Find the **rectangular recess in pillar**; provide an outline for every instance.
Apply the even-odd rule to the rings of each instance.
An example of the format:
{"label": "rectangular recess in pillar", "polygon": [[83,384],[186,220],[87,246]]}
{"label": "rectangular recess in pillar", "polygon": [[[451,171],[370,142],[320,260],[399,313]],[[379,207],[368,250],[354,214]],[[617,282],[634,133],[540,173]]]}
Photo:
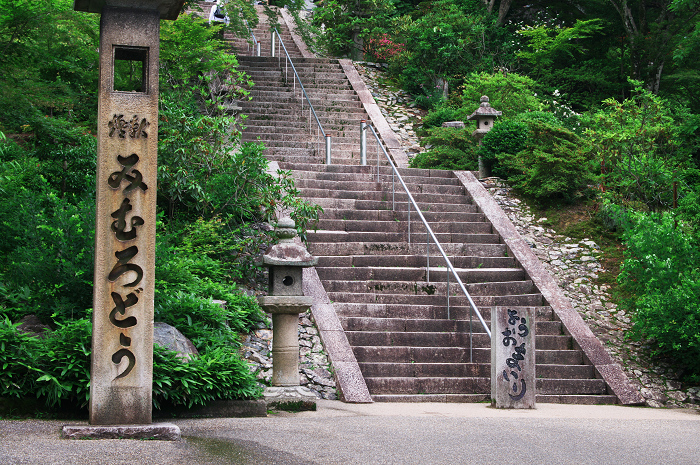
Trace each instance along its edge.
{"label": "rectangular recess in pillar", "polygon": [[113,91],[118,92],[134,92],[148,94],[149,89],[148,62],[148,48],[140,47],[113,46]]}

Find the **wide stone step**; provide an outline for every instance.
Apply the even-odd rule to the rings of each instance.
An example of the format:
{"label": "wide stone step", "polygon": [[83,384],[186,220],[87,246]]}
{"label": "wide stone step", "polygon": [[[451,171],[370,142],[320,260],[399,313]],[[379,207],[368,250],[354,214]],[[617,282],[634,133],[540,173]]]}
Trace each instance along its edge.
{"label": "wide stone step", "polygon": [[[307,237],[310,242],[349,242],[358,242],[362,241],[375,242],[405,242],[408,238],[408,232],[374,232],[352,231],[354,232],[318,230],[307,232]],[[435,236],[441,244],[450,242],[461,243],[469,242],[474,243],[498,243],[500,238],[497,234],[443,233],[435,233]],[[421,234],[420,228],[417,232],[414,227],[411,233],[412,241],[426,241],[425,233]],[[323,207],[325,203],[314,200],[311,201]]]}
{"label": "wide stone step", "polygon": [[[408,218],[408,211],[378,210],[363,210],[337,209],[327,208],[322,214],[323,219],[334,220],[359,221],[398,221],[405,222]],[[431,226],[436,223],[446,222],[447,223],[464,223],[485,222],[485,216],[481,213],[453,212],[422,212],[424,216]],[[415,220],[413,213],[412,220]]]}
{"label": "wide stone step", "polygon": [[[331,255],[323,256],[318,256],[318,268],[337,267],[426,267],[426,255],[349,255],[335,256]],[[501,268],[516,268],[515,258],[510,257],[448,256],[454,268],[476,269]],[[443,257],[430,255],[430,267],[445,267],[446,263]]]}
{"label": "wide stone step", "polygon": [[536,402],[541,403],[575,404],[582,405],[610,405],[617,404],[619,399],[614,395],[544,395],[536,394]]}
{"label": "wide stone step", "polygon": [[[435,307],[433,318],[448,318],[447,311],[447,300],[445,294],[423,295],[417,295],[389,293],[356,293],[351,296],[343,292],[329,292],[329,297],[333,302],[340,303],[375,304],[382,305],[386,304],[402,306],[411,305]],[[490,295],[484,296],[472,295],[472,299],[477,307],[507,306],[512,307],[538,307],[543,305],[542,295],[536,292],[531,294],[511,295]],[[470,306],[466,297],[453,294],[450,298],[450,318],[457,319],[468,319]],[[399,314],[390,314],[389,317],[397,317]]]}
{"label": "wide stone step", "polygon": [[[426,268],[406,267],[316,267],[320,280],[375,281],[425,281],[427,277]],[[521,268],[485,268],[483,269],[456,269],[458,275],[464,284],[471,283],[477,283],[481,284],[490,282],[521,281],[527,277]],[[430,276],[431,282],[446,282],[448,276],[444,268],[430,268]],[[450,279],[454,285],[454,276],[450,274]]]}
{"label": "wide stone step", "polygon": [[[451,332],[469,333],[469,321],[465,320],[432,319],[420,318],[376,318],[364,315],[371,314],[365,305],[365,309],[353,309],[356,313],[364,316],[341,316],[340,321],[346,331],[408,332],[422,332],[445,333]],[[536,323],[536,335],[551,335],[558,336],[562,335],[561,323],[557,321],[538,321]],[[480,310],[488,325],[490,322],[490,308]],[[481,332],[481,326],[476,327],[473,321],[472,332]],[[419,313],[414,310],[408,314]],[[360,304],[344,304],[348,305],[362,305]],[[432,311],[429,307],[426,311]]]}
{"label": "wide stone step", "polygon": [[[442,282],[433,282],[429,283],[418,281],[393,281],[381,280],[353,281],[349,282],[344,280],[324,280],[323,284],[327,292],[345,292],[351,294],[369,293],[378,295],[385,294],[406,294],[412,297],[429,296],[435,295],[445,296],[447,285]],[[529,294],[536,290],[530,279],[519,281],[485,282],[477,283],[465,283],[465,287],[472,297],[518,295]],[[461,291],[453,283],[450,290],[453,294]]]}
{"label": "wide stone step", "polygon": [[[419,347],[399,346],[395,347],[385,346],[353,346],[352,348],[358,362],[409,363],[490,363],[490,348],[475,347],[471,350],[467,347]],[[579,350],[544,350],[536,349],[536,365],[544,364],[551,365],[554,359],[557,364],[572,365],[583,365],[583,353]],[[470,351],[472,355],[473,361],[470,360]]]}
{"label": "wide stone step", "polygon": [[[473,394],[490,393],[490,377],[365,377],[365,381],[372,395],[391,394],[452,394],[469,393]],[[595,379],[580,380],[564,379],[557,380],[549,379],[537,379],[536,384],[537,393],[543,395],[602,395],[606,394],[604,381]]]}
{"label": "wide stone step", "polygon": [[365,362],[359,364],[361,371],[365,377],[490,377],[490,364],[466,363],[394,363],[372,362]]}
{"label": "wide stone step", "polygon": [[[448,321],[459,326],[453,330],[469,331],[469,309],[464,306],[452,306],[456,299],[455,297],[451,298],[451,312],[450,319],[447,319],[447,313],[446,300],[444,296],[436,296],[434,304],[372,303],[342,302],[338,301],[334,303],[334,307],[342,320],[346,321],[351,318],[362,320],[363,318],[369,322],[380,320],[403,321],[405,325],[417,331],[421,330],[421,324],[448,324]],[[551,306],[535,306],[537,323],[551,323],[553,316]],[[488,324],[491,316],[492,307],[477,305],[477,309]],[[472,314],[472,331],[482,332],[481,324],[478,320],[476,314]],[[524,309],[524,306],[510,305],[511,309]],[[560,326],[561,322],[554,322]],[[465,316],[461,318],[458,313]],[[560,334],[560,332],[554,332],[553,334]]]}
{"label": "wide stone step", "polygon": [[[470,334],[466,332],[433,332],[415,331],[409,332],[387,331],[345,331],[351,346],[394,346],[445,347],[470,347],[470,339],[473,347],[488,348],[491,343],[487,333],[477,332]],[[571,349],[571,336],[559,335],[537,335],[536,337],[536,347],[540,350],[566,350]]]}
{"label": "wide stone step", "polygon": [[371,396],[374,402],[390,402],[413,403],[420,403],[424,402],[433,403],[482,403],[490,400],[490,394],[484,393],[479,394],[380,394]]}
{"label": "wide stone step", "polygon": [[364,377],[371,395],[380,394],[450,394],[473,393],[490,393],[490,378],[486,377],[455,377],[451,378],[441,377]]}
{"label": "wide stone step", "polygon": [[[362,231],[403,232],[407,231],[408,225],[407,221],[401,221],[397,219],[394,221],[375,221],[370,223],[365,220],[355,220],[333,219],[321,218],[318,223],[317,227],[322,230],[341,231],[345,231],[349,232]],[[482,222],[463,222],[459,223],[437,222],[429,223],[430,228],[434,233],[469,234],[492,234],[492,228],[490,223]],[[411,223],[411,228],[412,234],[426,231],[425,225],[414,216]]]}
{"label": "wide stone step", "polygon": [[[376,179],[358,179],[345,181],[333,180],[299,179],[295,184],[297,188],[321,189],[326,190],[376,190],[389,193],[396,192],[405,192],[401,185],[396,181],[395,185],[385,182],[377,182]],[[408,189],[411,194],[431,194],[452,195],[464,197],[464,191],[463,187],[455,185],[442,183],[435,183],[433,184],[407,184]]]}
{"label": "wide stone step", "polygon": [[[307,182],[313,180],[317,180],[333,182],[335,181],[342,182],[348,181],[377,182],[376,172],[373,164],[371,167],[372,173],[348,173],[317,171],[307,171],[299,170],[292,167],[288,169],[294,169],[293,173],[295,178]],[[405,183],[409,186],[431,184],[461,186],[460,182],[457,178],[447,177],[429,177],[407,176],[401,175]],[[389,185],[392,178],[386,179],[386,176],[382,176],[380,181]]]}
{"label": "wide stone step", "polygon": [[[331,243],[313,242],[308,244],[309,251],[315,256],[342,256],[355,255],[372,256],[376,255],[381,256],[399,255],[403,256],[410,255],[424,255],[426,251],[426,243],[411,243],[359,242]],[[505,244],[448,243],[441,244],[444,251],[449,257],[458,256],[481,257],[506,257],[507,251]],[[437,257],[439,253],[437,246],[431,243],[429,250],[432,257]]]}

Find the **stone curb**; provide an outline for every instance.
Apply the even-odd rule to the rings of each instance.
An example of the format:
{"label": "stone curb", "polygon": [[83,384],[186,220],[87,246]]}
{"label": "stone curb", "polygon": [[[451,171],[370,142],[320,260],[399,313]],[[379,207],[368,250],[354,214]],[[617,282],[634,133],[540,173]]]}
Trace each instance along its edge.
{"label": "stone curb", "polygon": [[279,11],[285,24],[286,24],[294,42],[304,58],[314,58],[316,57],[313,53],[308,50],[308,48],[303,40],[296,32],[296,26],[293,18],[287,10],[286,8],[280,8]]}
{"label": "stone curb", "polygon": [[334,308],[322,284],[315,268],[303,268],[303,290],[305,295],[312,297],[313,303],[311,310],[317,325],[320,337],[334,367],[337,385],[341,401],[352,403],[373,403],[372,399],[356,359]]}
{"label": "stone curb", "polygon": [[156,423],[144,425],[67,425],[62,427],[62,436],[67,439],[146,439],[170,441],[179,441],[181,436],[180,429],[177,425],[167,423]]}
{"label": "stone curb", "polygon": [[[354,66],[352,60],[346,59],[338,59],[339,62],[347,78],[361,101],[363,106],[380,137],[384,143],[388,153],[392,157],[397,168],[404,168],[408,167],[408,157],[402,147],[401,143],[396,135],[389,125],[367,87]],[[361,121],[357,121],[358,132]]]}
{"label": "stone curb", "polygon": [[177,418],[235,418],[258,417],[267,417],[266,401],[262,399],[255,400],[216,400],[211,402],[205,406],[199,407],[176,409],[163,413],[162,417],[169,417],[173,416]]}
{"label": "stone curb", "polygon": [[621,367],[614,362],[601,343],[561,291],[556,282],[533,253],[500,207],[471,171],[454,171],[455,174],[479,209],[487,218],[506,245],[509,252],[523,268],[564,326],[566,332],[572,336],[588,360],[595,368],[597,373],[606,383],[608,387],[617,397],[622,405],[638,405],[644,403],[644,399],[627,377]]}

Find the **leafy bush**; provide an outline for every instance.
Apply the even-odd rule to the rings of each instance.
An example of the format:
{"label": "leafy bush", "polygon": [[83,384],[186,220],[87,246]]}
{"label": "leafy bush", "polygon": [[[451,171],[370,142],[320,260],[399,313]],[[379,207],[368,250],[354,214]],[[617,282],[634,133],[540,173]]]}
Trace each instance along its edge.
{"label": "leafy bush", "polygon": [[536,82],[530,78],[513,73],[499,73],[494,74],[484,73],[472,73],[467,76],[461,88],[461,98],[460,105],[469,110],[469,114],[479,106],[481,96],[485,95],[489,97],[491,106],[497,110],[503,112],[503,118],[511,118],[524,113],[541,110],[541,104],[536,95]]}
{"label": "leafy bush", "polygon": [[60,197],[40,173],[40,164],[34,158],[23,158],[0,165],[0,215],[13,221],[0,221],[0,301],[12,319],[16,320],[27,314],[36,313],[43,321],[55,314],[61,319],[80,318],[85,315],[85,310],[92,306],[92,277],[94,257],[94,198]]}
{"label": "leafy bush", "polygon": [[449,121],[461,120],[461,119],[465,118],[464,110],[452,107],[446,104],[438,106],[429,112],[422,120],[422,129],[428,129],[436,127],[441,127],[442,123]]}
{"label": "leafy bush", "polygon": [[457,148],[444,146],[439,146],[427,151],[416,155],[410,162],[410,167],[414,168],[431,169],[462,170],[474,170],[479,168],[473,153],[469,154]]}
{"label": "leafy bush", "polygon": [[164,409],[170,406],[185,406],[204,405],[216,399],[244,399],[261,397],[262,388],[258,383],[247,362],[243,361],[233,347],[217,347],[185,363],[173,352],[156,345],[154,349],[153,404],[156,409]]}
{"label": "leafy bush", "polygon": [[485,134],[478,149],[478,153],[484,161],[491,163],[495,162],[497,154],[516,154],[524,149],[528,134],[528,126],[522,122],[509,120],[505,120],[495,124],[489,132]]}
{"label": "leafy bush", "polygon": [[8,317],[4,315],[4,318],[0,318],[0,367],[0,397],[9,397],[18,398],[24,396],[33,390],[33,382],[38,376],[39,371],[33,365],[38,344],[38,340],[16,330],[17,324],[13,324]]}
{"label": "leafy bush", "polygon": [[675,214],[651,214],[635,213],[633,217],[633,223],[624,235],[627,248],[619,279],[620,284],[635,296],[631,303],[634,325],[632,335],[637,338],[649,339],[653,342],[654,354],[670,357],[685,371],[685,377],[692,382],[700,382],[700,257],[697,240],[677,227]]}
{"label": "leafy bush", "polygon": [[595,180],[589,165],[590,160],[584,148],[584,141],[576,135],[564,129],[533,121],[529,126],[529,132],[525,149],[515,154],[500,153],[496,155],[500,172],[505,174],[514,187],[540,204],[548,204],[572,201],[576,194],[586,189],[587,184]]}
{"label": "leafy bush", "polygon": [[672,205],[672,184],[679,170],[687,160],[687,154],[678,149],[679,143],[678,125],[675,124],[666,102],[642,87],[641,82],[631,81],[636,87],[634,96],[621,102],[611,98],[604,101],[605,107],[591,116],[587,122],[589,128],[586,134],[590,141],[592,154],[600,165],[602,174],[602,181],[606,189],[618,195],[618,203],[642,203],[649,211],[659,211]]}

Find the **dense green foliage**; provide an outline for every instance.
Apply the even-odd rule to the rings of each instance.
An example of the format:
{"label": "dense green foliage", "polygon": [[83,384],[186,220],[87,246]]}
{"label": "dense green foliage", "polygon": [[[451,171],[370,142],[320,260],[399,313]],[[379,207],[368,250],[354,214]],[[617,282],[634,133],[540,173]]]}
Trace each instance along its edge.
{"label": "dense green foliage", "polygon": [[[96,114],[98,15],[73,12],[71,0],[7,1],[0,1],[0,214],[0,367],[0,397],[33,397],[48,408],[83,408],[88,405],[94,248],[96,147],[94,135]],[[258,397],[262,391],[239,352],[239,333],[251,331],[266,320],[256,300],[245,293],[241,285],[256,286],[262,273],[254,258],[275,239],[267,231],[277,208],[288,209],[302,232],[318,217],[319,208],[300,200],[289,172],[268,173],[260,144],[239,144],[241,126],[227,110],[234,99],[245,98],[246,76],[236,70],[236,57],[226,52],[221,27],[182,13],[178,20],[161,22],[159,155],[155,319],[173,325],[191,339],[201,354],[186,362],[161,347],[154,348],[154,407],[203,405],[211,400]],[[51,328],[42,339],[17,332],[17,321],[32,313]],[[251,2],[241,1],[227,4],[229,15],[234,10],[255,18]],[[239,15],[229,28],[247,30]]]}
{"label": "dense green foliage", "polygon": [[[355,18],[361,18],[378,9],[385,12],[368,27],[352,29],[356,42],[364,40],[367,59],[387,62],[390,77],[414,95],[416,102],[428,112],[417,131],[427,151],[412,158],[412,167],[475,170],[478,156],[491,173],[505,179],[524,196],[540,206],[552,207],[591,198],[606,226],[623,232],[627,253],[619,279],[625,293],[631,296],[628,307],[635,323],[633,336],[650,340],[658,354],[674,359],[692,381],[700,380],[699,349],[700,293],[697,247],[700,242],[700,77],[700,3],[681,0],[585,0],[574,2],[513,2],[509,0],[459,1],[374,0],[371,11],[364,3],[347,3]],[[465,120],[477,109],[481,95],[489,96],[491,106],[503,113],[478,146],[470,134],[474,128],[456,129],[439,127],[446,121]],[[350,29],[343,29],[342,18],[325,32],[325,43],[348,43]],[[325,21],[326,6],[322,4],[320,18]],[[330,52],[345,52],[337,47]]]}

